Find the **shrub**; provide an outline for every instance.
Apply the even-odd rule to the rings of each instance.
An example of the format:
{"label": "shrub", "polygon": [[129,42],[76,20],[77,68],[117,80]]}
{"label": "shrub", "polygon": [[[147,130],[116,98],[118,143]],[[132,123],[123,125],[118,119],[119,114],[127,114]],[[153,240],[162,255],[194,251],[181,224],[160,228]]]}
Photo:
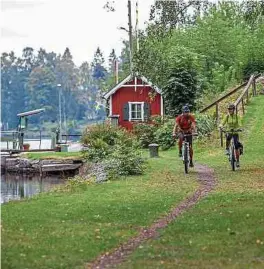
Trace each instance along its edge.
{"label": "shrub", "polygon": [[155,140],[160,146],[162,150],[166,150],[172,147],[175,143],[174,139],[172,139],[172,133],[174,125],[174,120],[169,120],[162,125],[160,127],[155,133]]}
{"label": "shrub", "polygon": [[196,117],[197,127],[197,131],[199,136],[203,136],[208,135],[215,129],[216,125],[215,119],[211,116],[202,114],[197,114]]}
{"label": "shrub", "polygon": [[145,166],[144,165],[145,161],[142,157],[140,151],[134,148],[127,147],[124,145],[117,145],[110,158],[104,161],[105,168],[107,172],[108,177],[111,178],[115,178],[119,176],[134,175],[138,175],[143,174]]}
{"label": "shrub", "polygon": [[155,142],[155,134],[154,134],[157,129],[157,127],[156,126],[152,124],[142,123],[138,123],[134,125],[133,133],[135,134],[138,140],[141,147],[146,148],[148,147],[148,145],[154,142]]}
{"label": "shrub", "polygon": [[101,123],[103,124],[99,124],[88,126],[83,133],[81,141],[85,144],[87,145],[91,145],[95,140],[100,139],[109,145],[114,145],[115,143],[115,141],[118,136],[118,132],[116,132],[120,129],[116,127],[114,127],[109,124]]}
{"label": "shrub", "polygon": [[87,150],[83,152],[83,156],[85,159],[92,160],[96,161],[96,162],[107,157],[107,155],[109,155],[111,151],[111,148],[106,142],[99,138],[96,139],[91,141],[91,142]]}

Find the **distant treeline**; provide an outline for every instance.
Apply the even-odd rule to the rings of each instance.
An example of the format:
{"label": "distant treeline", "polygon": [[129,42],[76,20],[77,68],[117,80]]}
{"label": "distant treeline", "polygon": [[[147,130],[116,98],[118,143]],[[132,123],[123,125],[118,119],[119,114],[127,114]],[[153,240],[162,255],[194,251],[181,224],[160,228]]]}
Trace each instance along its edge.
{"label": "distant treeline", "polygon": [[119,61],[120,77],[128,68],[128,60],[126,56],[127,45],[124,42],[124,49],[120,57],[117,57],[113,49],[106,62],[100,48],[96,50],[92,63],[84,62],[78,68],[74,63],[70,50],[67,47],[62,55],[52,52],[48,52],[42,48],[36,52],[32,48],[28,47],[23,49],[22,57],[17,57],[14,52],[2,53],[1,58],[1,117],[2,129],[6,129],[7,125],[11,129],[17,127],[18,122],[17,113],[40,108],[45,108],[45,113],[40,114],[31,118],[30,123],[58,122],[59,118],[59,94],[61,94],[61,103],[62,119],[80,121],[99,120],[105,117],[106,110],[101,97],[102,93],[114,85],[114,61]]}

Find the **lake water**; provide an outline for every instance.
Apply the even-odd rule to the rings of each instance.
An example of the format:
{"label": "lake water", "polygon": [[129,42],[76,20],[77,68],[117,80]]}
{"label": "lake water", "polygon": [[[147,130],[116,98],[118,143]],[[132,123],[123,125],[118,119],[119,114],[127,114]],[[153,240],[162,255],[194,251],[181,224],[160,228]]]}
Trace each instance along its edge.
{"label": "lake water", "polygon": [[[41,142],[41,144],[39,140],[29,140],[25,139],[24,142],[25,143],[29,143],[30,145],[30,149],[51,149],[51,139],[42,139]],[[1,149],[7,149],[7,142],[5,142],[1,141]],[[13,147],[12,143],[9,142],[9,149],[12,149]]]}
{"label": "lake water", "polygon": [[6,174],[1,175],[1,204],[13,200],[19,200],[25,197],[31,197],[39,193],[48,191],[55,187],[65,183],[65,179],[62,178],[58,175],[49,176],[42,178],[38,175],[24,175],[10,174],[6,173]]}
{"label": "lake water", "polygon": [[[51,139],[42,139],[41,143],[41,145],[39,141],[29,140],[24,140],[25,143],[29,143],[30,145],[30,149],[51,149]],[[71,152],[76,152],[81,151],[82,147],[81,143],[77,142],[68,141],[68,146],[69,144],[68,151]],[[1,142],[1,149],[7,149],[7,143],[5,142]],[[12,145],[13,144],[9,143],[9,149],[12,149]]]}

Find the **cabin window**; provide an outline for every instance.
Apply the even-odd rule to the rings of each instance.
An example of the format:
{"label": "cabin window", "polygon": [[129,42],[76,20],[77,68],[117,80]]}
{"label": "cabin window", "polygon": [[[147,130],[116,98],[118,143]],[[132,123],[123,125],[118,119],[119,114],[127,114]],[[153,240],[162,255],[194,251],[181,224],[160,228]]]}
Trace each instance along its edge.
{"label": "cabin window", "polygon": [[144,121],[144,102],[129,102],[129,121],[136,121],[141,120],[139,121]]}

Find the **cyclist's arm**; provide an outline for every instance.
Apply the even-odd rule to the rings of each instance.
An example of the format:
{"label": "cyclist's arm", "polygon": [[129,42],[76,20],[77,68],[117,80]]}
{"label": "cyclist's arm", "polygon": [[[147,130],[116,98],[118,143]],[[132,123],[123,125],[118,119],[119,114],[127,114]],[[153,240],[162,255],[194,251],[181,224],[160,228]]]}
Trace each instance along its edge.
{"label": "cyclist's arm", "polygon": [[241,117],[237,116],[238,118],[238,126],[237,127],[238,129],[242,127],[242,124]]}
{"label": "cyclist's arm", "polygon": [[175,122],[173,130],[173,136],[176,136],[177,130],[177,122]]}
{"label": "cyclist's arm", "polygon": [[219,126],[219,128],[221,128],[225,126],[227,122],[227,115],[226,115]]}
{"label": "cyclist's arm", "polygon": [[193,116],[191,116],[191,123],[192,121],[191,127],[191,131],[195,133],[197,133],[196,122],[195,117]]}

